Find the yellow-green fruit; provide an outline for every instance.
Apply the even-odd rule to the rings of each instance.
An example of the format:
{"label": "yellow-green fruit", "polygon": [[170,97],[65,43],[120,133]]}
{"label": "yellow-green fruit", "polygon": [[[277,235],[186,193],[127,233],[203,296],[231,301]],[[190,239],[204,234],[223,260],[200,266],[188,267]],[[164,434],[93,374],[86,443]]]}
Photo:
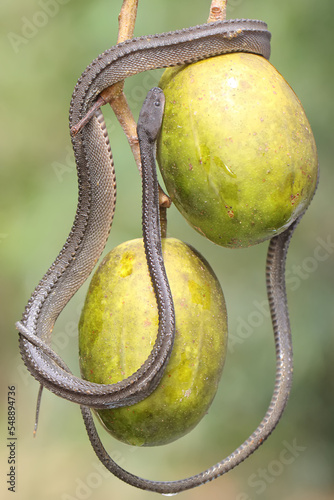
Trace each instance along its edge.
{"label": "yellow-green fruit", "polygon": [[[225,360],[227,336],[227,320],[224,296],[216,276],[206,261],[194,250],[179,240],[169,238],[163,240],[163,256],[175,306],[176,324],[176,334],[172,354],[160,384],[149,397],[133,406],[97,411],[98,416],[108,431],[119,440],[133,445],[146,446],[165,444],[178,438],[190,431],[206,413],[215,395]],[[98,383],[115,383],[129,376],[143,364],[153,347],[158,332],[158,316],[155,298],[149,277],[142,239],[137,239],[121,244],[110,252],[100,265],[91,282],[79,324],[79,344],[81,373],[85,379]]]}
{"label": "yellow-green fruit", "polygon": [[291,88],[274,67],[263,57],[243,52],[215,57],[186,66],[166,70],[159,84],[166,95],[165,115],[158,143],[158,161],[165,184],[172,201],[191,225],[198,231],[217,244],[233,248],[253,245],[280,233],[303,212],[310,202],[316,187],[318,164],[315,141],[307,118],[300,102]]}

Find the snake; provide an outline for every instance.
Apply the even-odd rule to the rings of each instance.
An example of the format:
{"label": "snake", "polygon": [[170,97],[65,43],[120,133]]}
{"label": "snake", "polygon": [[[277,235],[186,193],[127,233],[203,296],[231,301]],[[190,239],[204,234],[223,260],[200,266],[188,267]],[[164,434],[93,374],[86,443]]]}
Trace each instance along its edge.
{"label": "snake", "polygon": [[[99,259],[108,238],[114,215],[116,196],[116,182],[114,165],[108,136],[101,111],[97,109],[83,128],[71,136],[78,176],[79,194],[78,204],[74,222],[68,238],[58,256],[40,281],[27,304],[21,320],[15,324],[20,334],[20,352],[26,367],[42,386],[59,396],[76,403],[98,409],[122,406],[133,404],[148,396],[161,378],[172,348],[172,325],[163,322],[166,328],[159,327],[156,342],[147,360],[134,374],[115,384],[97,384],[83,380],[73,375],[68,368],[50,347],[52,333],[55,321],[70,299],[87,279]],[[270,34],[265,23],[257,20],[230,20],[206,24],[172,32],[137,38],[112,47],[96,58],[81,75],[74,89],[70,106],[69,123],[71,131],[90,111],[104,89],[130,76],[148,70],[184,64],[226,53],[242,51],[259,54],[268,59],[270,55]],[[144,206],[143,216],[149,219],[151,215]],[[153,255],[149,267],[158,259]],[[167,303],[160,309],[167,311]],[[167,301],[167,295],[161,299]]]}
{"label": "snake", "polygon": [[[235,467],[252,454],[274,430],[286,406],[292,382],[293,364],[291,334],[285,286],[285,264],[289,242],[301,216],[280,234],[270,240],[266,266],[266,281],[276,349],[276,378],[273,394],[267,412],[257,428],[247,440],[226,458],[200,474],[182,480],[161,482],[144,479],[127,472],[111,459],[99,438],[90,409],[112,408],[136,403],[151,394],[161,378],[172,350],[175,331],[175,321],[173,303],[163,263],[158,217],[159,213],[154,151],[163,113],[163,95],[160,89],[150,91],[141,111],[138,128],[143,172],[143,234],[146,256],[159,311],[159,324],[156,342],[147,360],[133,375],[115,384],[95,384],[76,377],[51,347],[51,337],[55,321],[65,306],[88,277],[99,259],[108,238],[114,215],[116,196],[116,183],[114,165],[108,136],[101,111],[96,106],[99,96],[104,89],[130,76],[149,70],[185,64],[227,53],[242,52],[257,54],[269,60],[271,35],[265,22],[256,20],[242,19],[215,22],[176,31],[136,38],[113,47],[96,58],[80,76],[73,93],[70,108],[70,129],[78,176],[79,198],[75,219],[70,233],[60,253],[41,280],[30,298],[20,321],[16,323],[19,334],[21,356],[30,373],[45,387],[57,395],[80,405],[89,439],[98,458],[114,475],[135,487],[168,495],[201,485],[222,475]],[[80,122],[85,123],[82,127],[76,128]]]}

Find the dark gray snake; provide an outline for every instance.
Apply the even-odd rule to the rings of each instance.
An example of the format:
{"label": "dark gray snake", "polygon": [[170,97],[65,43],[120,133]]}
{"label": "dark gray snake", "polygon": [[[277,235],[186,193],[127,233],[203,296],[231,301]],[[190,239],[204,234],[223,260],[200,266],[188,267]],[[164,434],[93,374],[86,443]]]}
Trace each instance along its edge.
{"label": "dark gray snake", "polygon": [[[104,248],[114,215],[116,184],[112,157],[108,138],[101,111],[97,111],[87,123],[72,139],[78,174],[79,188],[79,200],[74,224],[62,250],[33,293],[27,305],[21,321],[16,324],[20,334],[20,347],[23,360],[30,372],[42,385],[61,397],[80,404],[89,438],[98,457],[111,472],[128,483],[140,488],[166,494],[174,493],[203,484],[227,472],[244,460],[259,447],[275,428],[283,412],[289,395],[292,378],[292,348],[284,279],[286,254],[291,236],[300,218],[281,234],[270,241],[267,262],[267,286],[276,346],[276,381],[271,403],[263,420],[251,436],[228,457],[203,473],[184,480],[172,482],[157,482],[141,479],[122,469],[108,455],[99,439],[89,408],[109,408],[133,404],[148,396],[154,389],[161,378],[172,349],[175,329],[173,303],[162,260],[159,221],[159,211],[154,156],[154,148],[162,117],[163,95],[159,89],[152,89],[142,108],[138,130],[141,150],[143,174],[143,232],[148,265],[159,308],[159,327],[156,343],[149,357],[140,369],[128,378],[116,384],[108,385],[90,383],[72,375],[68,367],[50,347],[52,330],[58,316],[73,295],[89,276]],[[102,54],[89,65],[78,81],[73,93],[70,110],[70,128],[74,126],[86,116],[104,89],[130,76],[147,70],[188,63],[225,53],[244,52],[259,54],[268,59],[270,55],[270,35],[264,22],[250,20],[233,20],[198,26],[183,30],[135,39],[113,47]]]}

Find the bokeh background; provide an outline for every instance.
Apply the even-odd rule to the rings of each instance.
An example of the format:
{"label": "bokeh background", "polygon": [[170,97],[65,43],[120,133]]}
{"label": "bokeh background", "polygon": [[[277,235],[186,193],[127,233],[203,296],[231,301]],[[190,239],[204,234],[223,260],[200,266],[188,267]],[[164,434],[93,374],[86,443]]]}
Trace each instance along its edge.
{"label": "bokeh background", "polygon": [[[155,494],[134,489],[105,472],[92,451],[82,423],[79,408],[48,393],[44,394],[37,437],[32,436],[38,384],[28,375],[18,355],[18,336],[13,324],[20,318],[29,295],[64,243],[73,220],[77,197],[77,184],[67,122],[70,97],[78,76],[92,59],[116,42],[118,15],[122,0],[1,0],[0,14],[1,36],[1,123],[0,244],[1,266],[0,298],[1,442],[0,482],[1,498],[10,498],[5,478],[8,471],[6,442],[7,387],[14,384],[17,389],[17,497],[21,500],[125,499],[130,497],[136,500],[154,498]],[[313,203],[293,237],[287,264],[287,280],[295,357],[294,383],[288,408],[274,434],[250,459],[226,476],[200,488],[181,494],[184,500],[199,498],[241,500],[329,500],[334,498],[334,334],[333,289],[334,285],[333,166],[333,35],[334,3],[330,0],[229,0],[228,16],[264,19],[273,33],[271,61],[291,85],[303,103],[317,141],[321,170],[321,182]],[[271,324],[267,313],[264,270],[267,243],[245,250],[234,251],[217,247],[194,232],[173,207],[169,215],[169,234],[193,244],[210,262],[221,282],[226,298],[229,316],[230,346],[219,391],[209,413],[195,430],[175,444],[151,449],[132,448],[117,442],[101,431],[105,444],[112,456],[127,469],[151,479],[176,479],[197,473],[225,457],[253,431],[267,408],[274,382],[274,350]],[[118,199],[115,220],[106,251],[123,241],[140,236],[140,179],[124,136],[110,111],[106,109],[118,180]],[[211,0],[140,0],[136,35],[172,30],[206,22]],[[77,374],[78,370],[76,327],[86,290],[85,285],[65,309],[54,330],[55,347]],[[129,101],[136,117],[148,89],[158,82],[161,70],[131,78],[125,85]]]}

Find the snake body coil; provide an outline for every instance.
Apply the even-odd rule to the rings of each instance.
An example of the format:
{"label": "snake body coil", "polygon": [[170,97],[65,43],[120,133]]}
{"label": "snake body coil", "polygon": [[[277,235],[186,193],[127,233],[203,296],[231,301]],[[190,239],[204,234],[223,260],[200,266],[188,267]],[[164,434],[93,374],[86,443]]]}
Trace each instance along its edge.
{"label": "snake body coil", "polygon": [[[62,250],[35,290],[27,305],[21,322],[16,325],[21,334],[20,339],[21,355],[31,374],[45,387],[56,394],[71,401],[97,408],[121,406],[135,403],[148,395],[163,373],[162,369],[171,351],[170,336],[160,331],[153,351],[139,371],[119,383],[111,385],[95,384],[73,376],[57,356],[50,351],[51,334],[57,317],[73,295],[88,277],[95,265],[105,245],[113,218],[116,195],[116,184],[112,157],[107,133],[101,113],[97,113],[72,140],[77,167],[79,187],[79,200],[75,220],[69,236]],[[100,93],[106,88],[130,76],[147,70],[187,63],[225,53],[239,51],[255,53],[270,58],[270,35],[264,22],[249,20],[232,20],[198,26],[188,29],[135,39],[113,47],[102,54],[90,64],[79,79],[73,93],[70,109],[70,127],[77,124],[87,113]],[[143,213],[144,217],[151,214]]]}
{"label": "snake body coil", "polygon": [[[285,262],[289,241],[300,218],[281,234],[271,240],[267,260],[267,285],[276,349],[276,381],[271,403],[261,423],[251,436],[228,457],[202,473],[180,481],[159,482],[142,479],[124,470],[111,459],[101,443],[89,408],[106,408],[133,404],[150,394],[160,379],[171,352],[175,327],[173,304],[162,260],[159,226],[159,214],[154,157],[154,150],[157,131],[154,120],[161,124],[162,93],[155,88],[145,101],[141,114],[138,133],[140,140],[143,169],[143,225],[145,246],[151,277],[156,294],[159,311],[159,329],[156,344],[148,359],[138,371],[123,381],[112,385],[93,384],[73,376],[67,366],[50,348],[51,335],[56,319],[69,300],[90,274],[104,248],[113,218],[116,195],[116,183],[110,145],[102,116],[99,111],[72,140],[77,167],[79,186],[79,200],[75,220],[68,239],[55,261],[39,283],[27,305],[21,322],[17,322],[22,357],[31,374],[44,386],[59,396],[80,404],[87,431],[94,450],[103,464],[119,478],[136,487],[165,494],[173,494],[205,483],[227,472],[244,460],[260,446],[275,428],[283,412],[289,395],[292,379],[292,346],[284,280]],[[135,39],[107,50],[89,65],[78,81],[73,94],[70,111],[70,127],[77,124],[87,113],[104,89],[130,76],[147,70],[188,63],[228,52],[249,52],[259,54],[269,59],[270,51],[270,35],[264,22],[249,20],[233,20],[194,27],[184,30]]]}

